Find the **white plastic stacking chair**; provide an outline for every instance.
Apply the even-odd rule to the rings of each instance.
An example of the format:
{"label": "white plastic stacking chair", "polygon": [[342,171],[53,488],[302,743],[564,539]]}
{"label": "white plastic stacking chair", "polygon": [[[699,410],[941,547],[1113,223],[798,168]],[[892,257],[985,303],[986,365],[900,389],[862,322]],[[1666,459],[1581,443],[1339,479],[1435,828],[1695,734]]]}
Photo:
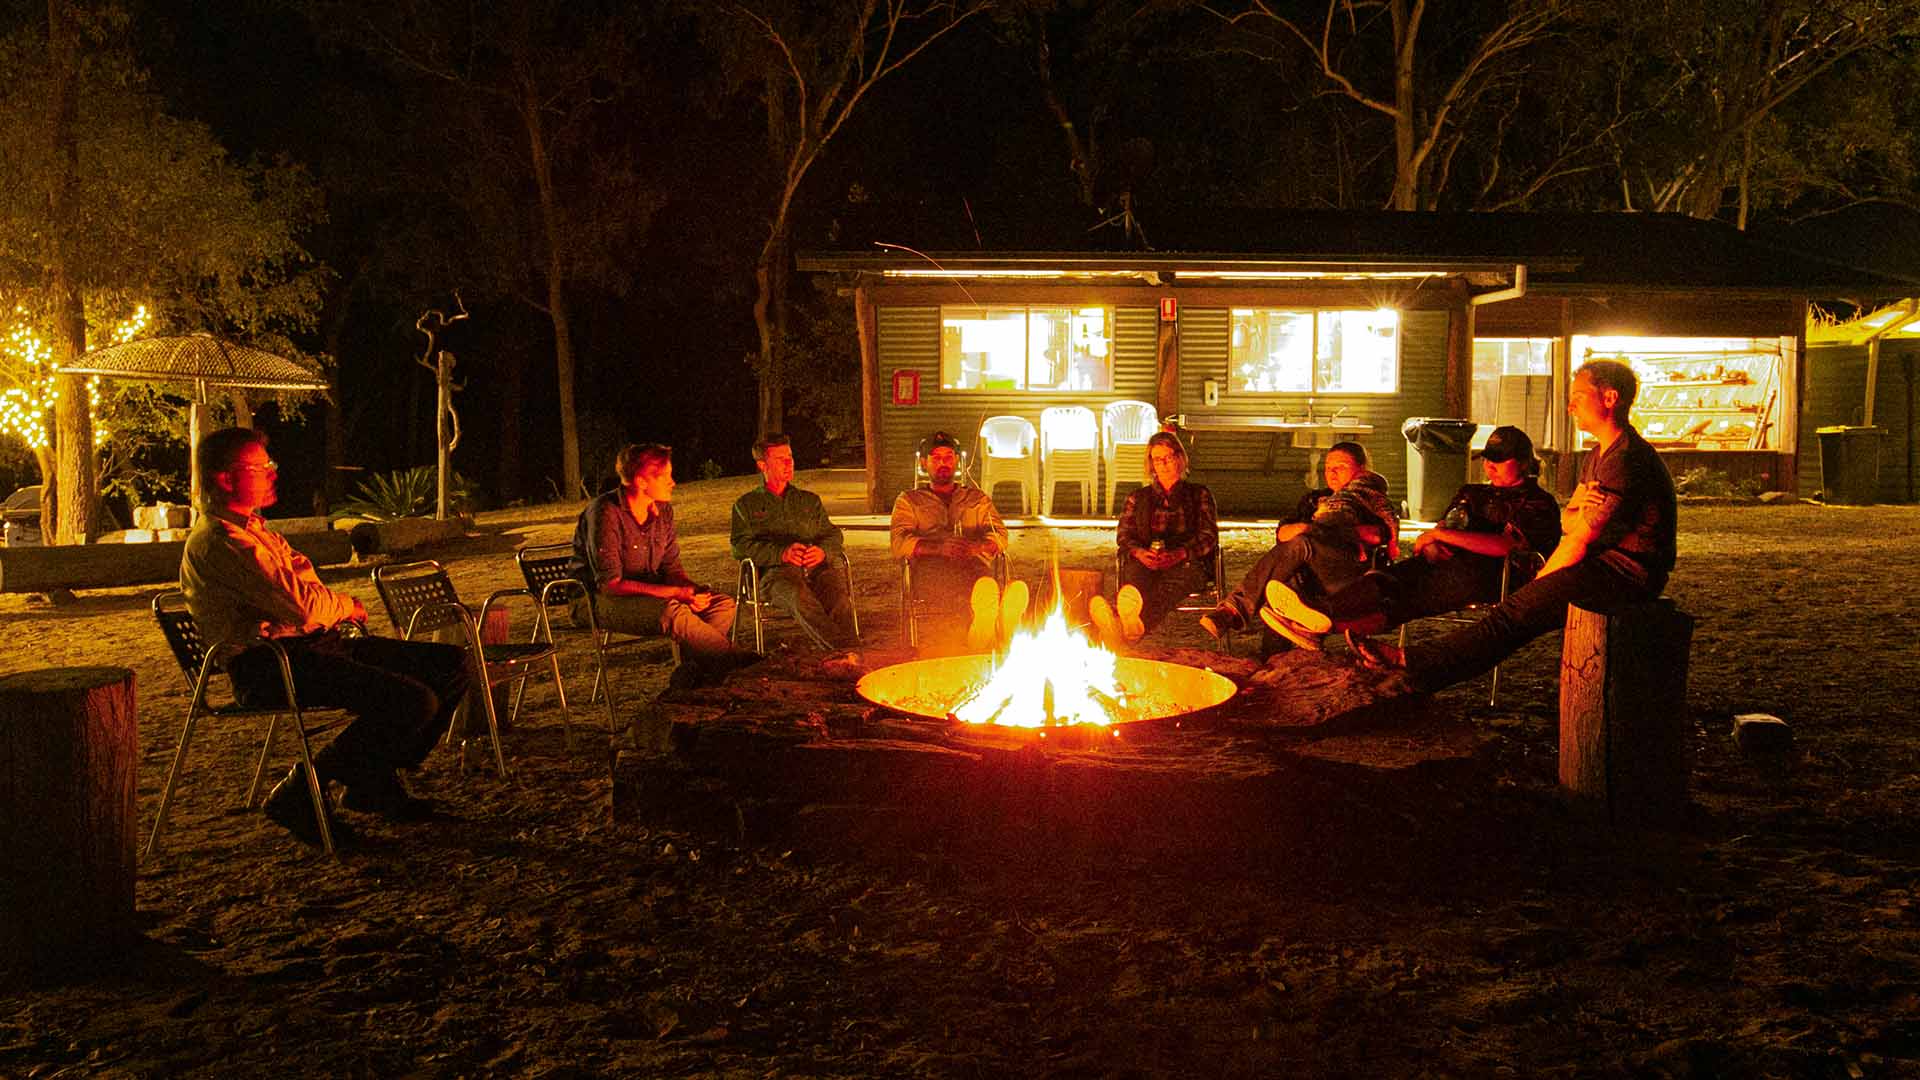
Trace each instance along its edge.
{"label": "white plastic stacking chair", "polygon": [[1076,483],[1080,485],[1082,515],[1097,512],[1099,508],[1098,474],[1100,450],[1097,416],[1091,409],[1081,406],[1057,406],[1042,410],[1040,428],[1040,462],[1042,481],[1041,514],[1050,516],[1053,512],[1055,489],[1061,483]]}
{"label": "white plastic stacking chair", "polygon": [[991,497],[997,484],[1003,482],[1016,483],[1020,486],[1022,515],[1031,514],[1034,496],[1040,485],[1040,462],[1035,450],[1038,438],[1034,425],[1022,417],[1001,414],[984,420],[979,432],[980,488]]}
{"label": "white plastic stacking chair", "polygon": [[1159,429],[1158,409],[1150,403],[1136,400],[1122,400],[1109,403],[1103,409],[1102,439],[1104,464],[1106,473],[1105,504],[1109,512],[1115,512],[1117,487],[1124,476],[1128,482],[1145,480],[1148,441]]}

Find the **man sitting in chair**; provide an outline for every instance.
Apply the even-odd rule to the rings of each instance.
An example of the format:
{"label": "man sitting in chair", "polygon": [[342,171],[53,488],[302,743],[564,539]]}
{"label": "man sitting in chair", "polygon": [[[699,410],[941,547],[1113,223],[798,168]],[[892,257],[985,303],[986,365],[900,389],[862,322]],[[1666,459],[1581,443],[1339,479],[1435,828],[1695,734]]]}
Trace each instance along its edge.
{"label": "man sitting in chair", "polygon": [[[1487,483],[1463,485],[1454,496],[1440,526],[1421,534],[1413,543],[1415,556],[1369,573],[1351,585],[1310,604],[1339,627],[1365,634],[1377,633],[1418,618],[1460,610],[1472,604],[1493,604],[1502,600],[1502,578],[1508,560],[1523,554],[1553,552],[1561,537],[1558,503],[1535,480],[1540,467],[1530,439],[1519,427],[1502,426],[1493,430],[1480,456]],[[1535,564],[1515,564],[1510,587],[1516,588],[1532,579]],[[1279,619],[1281,610],[1298,610],[1305,600],[1284,596],[1269,605]],[[1288,638],[1319,634],[1289,619]]]}
{"label": "man sitting in chair", "polygon": [[680,644],[693,671],[725,669],[736,658],[730,635],[736,605],[732,598],[691,580],[682,566],[671,500],[675,485],[670,448],[659,444],[625,446],[616,456],[615,468],[623,486],[592,499],[580,514],[573,539],[575,554],[585,568],[585,583],[596,595],[575,599],[572,616],[576,626],[589,626],[589,615],[583,605],[593,603],[602,630],[645,636],[666,635]]}
{"label": "man sitting in chair", "polygon": [[[1367,453],[1358,443],[1340,442],[1329,448],[1322,465],[1328,486],[1304,495],[1292,518],[1282,522],[1276,530],[1276,545],[1256,563],[1221,605],[1202,619],[1200,624],[1217,638],[1229,629],[1243,629],[1257,614],[1264,626],[1262,655],[1291,645],[1318,649],[1320,635],[1331,626],[1325,615],[1299,601],[1302,594],[1315,598],[1339,591],[1359,580],[1370,566],[1374,551],[1397,552],[1398,520],[1389,501],[1385,479],[1367,468]],[[1293,632],[1303,625],[1310,633]]]}
{"label": "man sitting in chair", "polygon": [[778,433],[756,442],[751,451],[764,480],[763,486],[740,496],[731,510],[730,551],[736,560],[752,559],[758,568],[762,597],[790,613],[817,647],[829,651],[855,648],[859,643],[854,626],[850,585],[838,559],[843,550],[843,533],[830,520],[819,496],[791,484],[795,471],[790,437]]}
{"label": "man sitting in chair", "polygon": [[1638,378],[1626,363],[1602,359],[1587,362],[1575,372],[1568,393],[1568,411],[1577,426],[1597,441],[1581,463],[1580,480],[1561,514],[1562,537],[1538,575],[1471,625],[1438,639],[1402,650],[1349,631],[1347,642],[1370,667],[1405,671],[1415,690],[1431,692],[1484,673],[1530,641],[1564,625],[1570,603],[1603,613],[1659,597],[1676,559],[1676,498],[1671,476],[1655,450],[1629,423],[1629,412],[1638,389]]}
{"label": "man sitting in chair", "polygon": [[[366,610],[359,599],[324,587],[309,560],[263,522],[258,513],[277,502],[277,465],[268,457],[265,436],[249,429],[228,428],[204,436],[196,453],[205,503],[183,551],[179,582],[208,649],[232,654],[224,661],[238,700],[251,708],[283,704],[284,691],[275,654],[258,642],[269,637],[284,647],[301,705],[343,707],[356,716],[312,761],[323,789],[330,780],[345,785],[344,807],[400,820],[418,820],[432,815],[431,803],[408,794],[395,771],[419,766],[447,726],[472,680],[466,653],[462,647],[365,635]],[[262,808],[266,816],[308,844],[322,843],[301,765],[272,789]],[[331,824],[335,839],[351,841],[350,831]]]}
{"label": "man sitting in chair", "polygon": [[954,624],[966,618],[966,646],[973,651],[988,650],[1003,631],[1009,634],[1027,609],[1028,591],[1025,582],[1011,581],[1003,598],[992,574],[994,558],[1008,548],[1009,534],[987,492],[957,483],[958,442],[944,431],[930,436],[924,464],[930,484],[900,493],[893,508],[890,526],[891,553],[910,564],[915,600],[934,606],[940,623]]}

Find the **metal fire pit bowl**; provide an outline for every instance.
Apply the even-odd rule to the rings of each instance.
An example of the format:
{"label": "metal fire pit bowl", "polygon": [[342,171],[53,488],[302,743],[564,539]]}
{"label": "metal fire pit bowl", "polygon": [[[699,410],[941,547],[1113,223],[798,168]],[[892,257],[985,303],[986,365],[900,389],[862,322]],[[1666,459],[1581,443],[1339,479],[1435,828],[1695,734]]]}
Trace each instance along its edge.
{"label": "metal fire pit bowl", "polygon": [[[1149,722],[1189,716],[1228,701],[1239,689],[1232,680],[1213,672],[1184,665],[1123,656],[1116,661],[1115,677],[1139,712],[1127,722],[1112,725],[1074,724],[1039,728],[953,722],[955,729],[1006,736],[1036,737],[1067,732],[1119,734],[1121,730]],[[986,683],[992,674],[992,655],[963,655],[899,663],[872,671],[860,679],[855,689],[863,699],[900,714],[947,722],[952,708]]]}

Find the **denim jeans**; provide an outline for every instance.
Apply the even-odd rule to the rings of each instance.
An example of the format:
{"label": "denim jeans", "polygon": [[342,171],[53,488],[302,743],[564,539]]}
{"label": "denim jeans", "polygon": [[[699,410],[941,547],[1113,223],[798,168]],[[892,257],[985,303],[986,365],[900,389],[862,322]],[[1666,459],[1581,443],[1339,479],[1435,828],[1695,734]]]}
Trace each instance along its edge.
{"label": "denim jeans", "polygon": [[816,646],[825,650],[849,648],[859,644],[853,626],[850,584],[838,560],[831,558],[811,568],[782,564],[760,571],[762,598],[790,614]]}
{"label": "denim jeans", "polygon": [[1569,567],[1538,578],[1512,593],[1479,621],[1434,640],[1409,646],[1404,657],[1409,678],[1419,690],[1431,692],[1483,674],[1535,638],[1564,626],[1568,605],[1574,603],[1593,611],[1608,612],[1627,605],[1657,598],[1665,581],[1657,579],[1641,586],[1600,559],[1588,558]]}
{"label": "denim jeans", "polygon": [[1211,570],[1211,560],[1203,564],[1187,561],[1160,571],[1152,570],[1130,556],[1122,556],[1119,572],[1120,586],[1133,585],[1142,595],[1141,620],[1149,632],[1162,621],[1190,594],[1206,587]]}

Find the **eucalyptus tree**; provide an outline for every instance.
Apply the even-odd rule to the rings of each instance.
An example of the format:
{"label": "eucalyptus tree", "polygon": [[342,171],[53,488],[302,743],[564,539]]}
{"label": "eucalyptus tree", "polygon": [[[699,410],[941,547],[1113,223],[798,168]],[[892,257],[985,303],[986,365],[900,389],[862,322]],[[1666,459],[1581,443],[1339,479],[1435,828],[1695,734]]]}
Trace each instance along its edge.
{"label": "eucalyptus tree", "polygon": [[[92,408],[146,408],[151,391],[109,389],[97,404],[84,380],[53,374],[54,366],[114,332],[213,330],[292,352],[286,334],[309,328],[327,277],[301,247],[301,234],[321,215],[317,192],[302,170],[286,163],[248,164],[233,161],[202,124],[170,115],[123,46],[124,22],[111,9],[85,10],[54,0],[49,6],[51,32],[38,26],[14,27],[0,42],[0,127],[15,138],[0,164],[0,375],[5,399],[26,415],[57,416],[57,423],[13,425],[12,434],[33,446],[45,491],[58,493],[44,517],[61,543],[82,541],[92,534],[98,460]],[[153,436],[150,410],[140,423],[111,429],[109,453],[123,461],[135,441]]]}
{"label": "eucalyptus tree", "polygon": [[784,423],[788,327],[789,239],[792,217],[802,184],[826,150],[879,84],[989,6],[988,0],[723,0],[712,5],[696,5],[703,32],[730,88],[754,92],[764,112],[765,155],[773,177],[763,240],[755,263],[753,312],[759,346],[751,360],[758,383],[757,429],[762,435],[779,430]]}

